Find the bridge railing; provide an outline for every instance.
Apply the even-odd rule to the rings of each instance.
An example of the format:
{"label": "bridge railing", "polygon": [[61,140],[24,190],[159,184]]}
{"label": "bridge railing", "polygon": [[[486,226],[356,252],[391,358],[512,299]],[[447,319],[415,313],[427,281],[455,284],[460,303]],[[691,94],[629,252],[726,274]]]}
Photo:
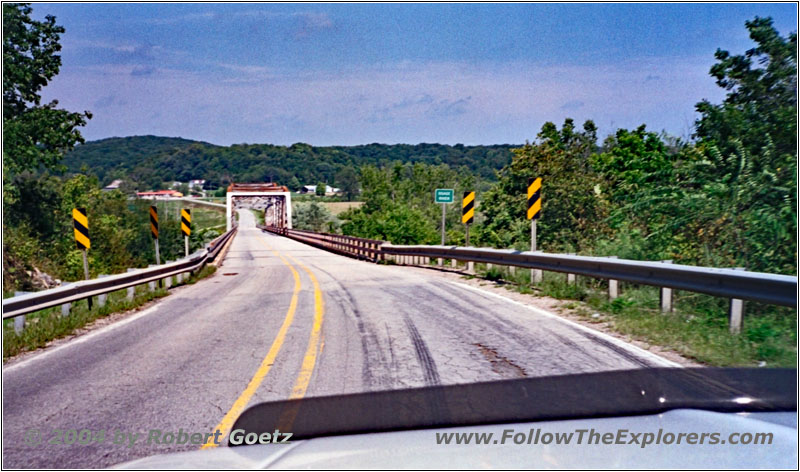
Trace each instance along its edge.
{"label": "bridge railing", "polygon": [[360,259],[375,262],[382,261],[384,253],[381,250],[381,246],[387,242],[383,241],[328,233],[319,233],[305,230],[301,230],[259,225],[260,229],[284,236],[320,248],[333,252],[350,256]]}
{"label": "bridge railing", "polygon": [[672,290],[681,290],[711,295],[730,299],[730,323],[732,332],[738,332],[741,328],[743,300],[748,300],[797,308],[797,276],[753,272],[730,268],[701,267],[650,261],[625,260],[612,257],[598,257],[486,248],[424,245],[394,245],[387,242],[307,231],[269,228],[262,229],[342,254],[360,256],[361,245],[356,241],[367,241],[373,245],[368,260],[379,261],[390,260],[400,264],[428,265],[432,258],[466,262],[471,266],[474,262],[503,266],[517,267],[564,273],[573,280],[576,275],[609,280],[609,298],[616,298],[618,281],[661,287],[662,311],[672,311]]}
{"label": "bridge railing", "polygon": [[98,295],[102,295],[122,289],[139,285],[198,270],[208,263],[213,262],[227,242],[235,233],[237,229],[233,229],[210,242],[206,248],[181,260],[148,268],[132,269],[128,272],[90,280],[76,282],[46,290],[26,294],[9,298],[3,300],[3,319],[16,318],[29,313]]}
{"label": "bridge railing", "polygon": [[594,257],[501,249],[446,246],[395,246],[387,243],[381,246],[381,251],[386,255],[438,258],[444,258],[505,266],[511,266],[571,274],[702,293],[721,297],[743,299],[796,308],[797,277],[793,276],[755,272],[726,268],[716,268],[620,259],[611,257]]}

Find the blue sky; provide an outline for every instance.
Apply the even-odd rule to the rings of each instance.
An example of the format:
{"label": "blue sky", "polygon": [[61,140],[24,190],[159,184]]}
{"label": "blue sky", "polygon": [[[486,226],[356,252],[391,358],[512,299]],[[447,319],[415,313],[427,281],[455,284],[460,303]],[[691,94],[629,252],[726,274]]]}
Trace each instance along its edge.
{"label": "blue sky", "polygon": [[34,17],[52,14],[64,28],[61,72],[42,93],[46,99],[57,98],[61,106],[74,111],[90,110],[94,116],[82,133],[87,139],[146,134],[177,136],[220,144],[251,143],[334,145],[435,142],[473,144],[518,143],[533,139],[545,121],[594,119],[603,134],[645,123],[651,129],[685,137],[691,135],[695,103],[705,98],[718,103],[725,95],[708,74],[717,47],[739,54],[752,46],[743,22],[756,16],[772,16],[782,36],[796,30],[797,6],[791,4],[246,4],[33,4]]}

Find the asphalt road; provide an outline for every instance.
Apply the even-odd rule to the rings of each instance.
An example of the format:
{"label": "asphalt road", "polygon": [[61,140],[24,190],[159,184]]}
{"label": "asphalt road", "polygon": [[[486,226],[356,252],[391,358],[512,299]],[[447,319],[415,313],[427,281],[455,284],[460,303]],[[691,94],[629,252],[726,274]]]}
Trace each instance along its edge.
{"label": "asphalt road", "polygon": [[[220,270],[209,279],[181,288],[144,311],[58,347],[3,367],[3,467],[8,468],[103,467],[158,453],[196,449],[200,445],[147,444],[150,431],[204,433],[227,428],[245,406],[269,400],[441,384],[451,384],[530,376],[540,376],[665,365],[652,355],[500,298],[415,269],[373,264],[339,256],[255,229],[251,212],[241,212],[241,226]],[[130,433],[140,433],[133,445],[114,442],[130,441]]]}

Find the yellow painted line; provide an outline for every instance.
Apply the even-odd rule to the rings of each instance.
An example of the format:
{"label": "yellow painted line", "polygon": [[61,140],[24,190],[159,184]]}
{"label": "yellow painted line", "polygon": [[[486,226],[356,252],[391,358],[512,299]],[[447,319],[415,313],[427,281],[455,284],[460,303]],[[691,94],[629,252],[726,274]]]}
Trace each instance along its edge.
{"label": "yellow painted line", "polygon": [[[244,409],[272,367],[285,339],[288,330],[292,323],[296,311],[301,284],[299,273],[281,254],[274,250],[262,241],[267,248],[273,251],[291,271],[295,282],[292,298],[286,316],[272,345],[263,361],[245,389],[227,413],[213,431],[220,431],[220,437],[224,437],[229,432],[235,421]],[[210,438],[201,449],[212,448],[218,446]]]}
{"label": "yellow painted line", "polygon": [[320,350],[320,345],[321,333],[324,315],[324,306],[323,293],[317,279],[311,270],[290,256],[286,256],[296,264],[302,268],[309,276],[314,287],[314,293],[315,307],[314,318],[308,346],[298,377],[292,392],[290,399],[302,398],[306,393]]}
{"label": "yellow painted line", "polygon": [[[313,284],[315,305],[314,318],[307,349],[303,359],[300,371],[289,399],[302,399],[306,393],[318,358],[322,351],[322,328],[324,316],[324,306],[323,293],[317,279],[311,270],[291,256],[287,255],[290,260],[300,267],[307,273]],[[293,424],[299,408],[299,403],[281,413],[278,430],[287,431],[292,431]]]}

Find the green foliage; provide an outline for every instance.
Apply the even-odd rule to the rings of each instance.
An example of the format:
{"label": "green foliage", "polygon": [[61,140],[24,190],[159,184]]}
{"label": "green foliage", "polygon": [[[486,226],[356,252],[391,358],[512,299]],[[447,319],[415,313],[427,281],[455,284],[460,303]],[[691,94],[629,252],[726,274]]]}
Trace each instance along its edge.
{"label": "green foliage", "polygon": [[350,199],[357,193],[357,186],[352,187],[352,175],[346,169],[356,170],[365,165],[385,167],[396,161],[411,163],[444,164],[459,168],[463,166],[481,179],[494,179],[494,172],[511,161],[511,145],[475,146],[451,146],[438,144],[398,145],[373,144],[358,146],[316,147],[296,144],[288,147],[263,144],[222,146],[176,138],[148,136],[137,136],[122,138],[112,138],[86,143],[77,147],[67,155],[64,162],[70,172],[79,172],[84,165],[94,173],[104,185],[115,179],[131,180],[140,191],[157,189],[163,181],[186,181],[199,178],[206,179],[208,188],[227,186],[231,181],[246,182],[264,182],[273,179],[295,191],[303,185],[311,185],[322,180],[351,193]]}
{"label": "green foliage", "polygon": [[498,183],[482,196],[483,223],[475,228],[476,241],[484,246],[528,248],[530,225],[524,218],[527,182],[530,177],[542,177],[543,210],[538,225],[539,248],[546,251],[609,255],[641,260],[673,259],[677,263],[724,267],[740,266],[757,271],[795,274],[797,254],[796,34],[781,38],[768,19],[756,19],[746,23],[757,46],[740,57],[721,50],[710,73],[730,92],[722,104],[714,105],[707,102],[698,103],[697,143],[687,143],[647,131],[644,125],[634,130],[619,129],[597,150],[594,125],[587,121],[582,132],[576,132],[571,119],[566,120],[560,131],[553,123],[544,124],[534,143],[515,150],[512,163],[500,171]]}
{"label": "green foliage", "polygon": [[329,222],[333,222],[333,217],[328,209],[318,202],[314,201],[307,203],[297,203],[293,205],[292,220],[293,228],[298,229],[320,232],[329,232]]}
{"label": "green foliage", "polygon": [[335,185],[339,187],[344,196],[347,201],[353,201],[359,193],[359,188],[358,177],[355,171],[352,167],[348,166],[341,169],[336,175]]}
{"label": "green foliage", "polygon": [[326,192],[326,186],[327,186],[325,182],[320,182],[316,184],[315,190],[315,194],[318,196],[325,196]]}
{"label": "green foliage", "polygon": [[[391,205],[391,206],[371,214],[367,214],[360,209],[351,211],[348,221],[342,225],[342,232],[349,235],[367,238],[389,241],[395,244],[438,244],[438,236],[435,226],[425,216],[421,210],[403,205]],[[339,217],[345,217],[344,213]]]}
{"label": "green foliage", "polygon": [[587,242],[593,241],[597,233],[596,222],[603,217],[606,206],[601,203],[603,199],[597,192],[600,177],[591,171],[589,159],[596,147],[596,127],[590,120],[583,124],[583,131],[576,131],[572,119],[566,119],[560,131],[553,123],[545,123],[538,135],[538,141],[515,150],[512,163],[500,171],[498,183],[484,194],[481,207],[486,221],[476,231],[477,243],[499,247],[530,248],[530,222],[525,219],[527,204],[527,187],[529,178],[542,177],[542,216],[538,223],[539,233],[539,249],[553,252],[582,250]]}
{"label": "green foliage", "polygon": [[758,154],[770,140],[774,147],[774,159],[781,159],[788,155],[796,155],[797,121],[797,33],[792,33],[786,38],[781,37],[770,18],[757,18],[745,24],[756,46],[741,55],[732,55],[727,51],[717,50],[715,56],[718,62],[709,70],[718,85],[729,92],[723,103],[714,105],[705,100],[697,104],[697,110],[702,116],[697,122],[697,136],[703,143],[715,143],[724,156],[737,152],[737,142],[752,155]]}
{"label": "green foliage", "polygon": [[84,125],[91,116],[89,112],[75,113],[56,108],[58,102],[54,100],[47,104],[41,104],[40,90],[59,72],[61,64],[59,39],[65,28],[55,24],[55,18],[49,15],[41,22],[30,19],[32,10],[29,4],[3,3],[3,159],[4,173],[14,174],[27,170],[35,170],[41,166],[52,169],[58,165],[64,152],[83,140],[77,128]]}
{"label": "green foliage", "polygon": [[[149,231],[149,211],[150,201],[130,200],[120,191],[101,191],[96,178],[78,174],[67,179],[41,174],[21,173],[13,181],[21,198],[4,205],[4,291],[34,290],[26,274],[36,268],[63,280],[78,280],[84,278],[81,254],[75,247],[72,225],[72,208],[85,207],[88,213],[91,247],[88,253],[91,276],[121,272],[131,267],[141,267],[155,263],[153,244]],[[184,253],[184,241],[179,229],[178,203],[158,202],[160,221],[160,248],[162,261],[180,258]],[[192,250],[196,250],[221,233],[222,228],[208,228],[225,224],[220,212],[193,208],[193,233],[191,239]],[[217,218],[207,218],[209,212]]]}
{"label": "green foliage", "polygon": [[[396,162],[391,165],[381,168],[369,165],[361,168],[361,199],[365,202],[362,207],[341,213],[338,217],[346,222],[341,226],[344,234],[363,237],[387,240],[397,244],[436,244],[440,243],[441,219],[441,204],[434,204],[434,192],[436,188],[454,188],[457,196],[466,190],[476,190],[476,179],[466,168],[454,169],[446,165],[413,164]],[[460,206],[457,202],[448,206],[446,225],[453,237],[464,228],[460,223]]]}

